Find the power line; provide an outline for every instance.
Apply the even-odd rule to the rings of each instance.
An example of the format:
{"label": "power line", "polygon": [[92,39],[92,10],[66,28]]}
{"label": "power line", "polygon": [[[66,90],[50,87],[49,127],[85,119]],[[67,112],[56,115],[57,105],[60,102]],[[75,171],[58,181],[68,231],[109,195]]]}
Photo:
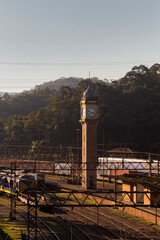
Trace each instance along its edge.
{"label": "power line", "polygon": [[[75,63],[77,62],[64,63],[50,62],[0,62],[0,65],[18,65],[35,66],[43,66],[41,65],[48,66],[77,66],[94,65],[100,66],[105,65],[118,65],[133,64],[145,62],[149,63],[152,63],[153,61],[152,62],[149,60],[150,61],[144,60],[146,61],[135,60],[131,60],[133,61],[120,61],[108,62],[104,61],[100,62],[79,62]],[[157,62],[156,60],[155,62]]]}
{"label": "power line", "polygon": [[[36,79],[31,78],[27,78],[15,79],[0,78],[0,81],[16,81],[13,83],[18,83],[16,84],[20,83],[17,81],[35,81],[35,80],[39,81],[37,80],[41,81],[39,80],[46,81],[53,81],[53,82],[57,80],[58,80],[62,79],[60,78],[53,80],[51,76],[50,78],[42,79],[34,78]],[[114,76],[106,76],[109,78],[113,78],[111,77],[115,78],[115,74]],[[125,75],[120,74],[122,75],[117,75],[117,77],[122,77]],[[86,79],[82,77],[82,78],[79,79]],[[41,83],[37,83],[38,85]],[[64,78],[66,79],[69,77]],[[78,77],[74,77],[77,78],[78,80]],[[91,78],[92,80],[92,77]]]}

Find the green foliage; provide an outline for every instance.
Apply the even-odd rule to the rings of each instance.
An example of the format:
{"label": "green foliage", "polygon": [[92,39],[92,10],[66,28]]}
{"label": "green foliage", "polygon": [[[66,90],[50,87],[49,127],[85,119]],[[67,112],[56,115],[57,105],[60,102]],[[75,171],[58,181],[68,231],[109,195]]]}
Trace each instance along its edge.
{"label": "green foliage", "polygon": [[150,176],[143,174],[135,174],[131,175],[125,174],[127,175],[123,174],[125,175],[117,176],[117,178],[125,182],[135,184],[149,185],[148,186],[150,185],[158,187],[160,187],[159,177],[154,176]]}
{"label": "green foliage", "polygon": [[4,125],[0,120],[0,143],[2,143],[5,136],[5,132]]}
{"label": "green foliage", "polygon": [[12,240],[12,238],[6,233],[4,233],[6,232],[2,230],[4,229],[0,229],[0,240],[3,239],[1,240],[5,239]]}
{"label": "green foliage", "polygon": [[57,93],[54,90],[46,89],[33,90],[30,92],[23,93],[17,96],[11,97],[7,95],[0,99],[0,116],[1,120],[0,127],[1,133],[0,141],[7,143],[33,145],[33,143],[40,143],[43,145],[76,145],[77,134],[76,131],[77,128],[82,129],[79,122],[80,116],[80,100],[83,93],[89,85],[97,95],[99,103],[98,141],[101,145],[104,138],[104,143],[123,146],[129,144],[137,150],[142,151],[151,151],[150,145],[155,142],[160,142],[160,65],[156,64],[149,69],[142,65],[135,67],[120,80],[109,85],[101,81],[82,80],[77,83],[77,87],[73,88],[66,86],[60,87]]}
{"label": "green foliage", "polygon": [[47,105],[55,94],[56,94],[56,91],[55,90],[51,90],[47,88],[44,89],[28,91],[27,93],[27,91],[20,94],[19,95],[11,96],[7,94],[3,95],[0,99],[0,120],[4,122],[11,116],[16,114],[21,115],[28,115],[30,112],[35,111],[36,111],[41,108],[47,106]]}

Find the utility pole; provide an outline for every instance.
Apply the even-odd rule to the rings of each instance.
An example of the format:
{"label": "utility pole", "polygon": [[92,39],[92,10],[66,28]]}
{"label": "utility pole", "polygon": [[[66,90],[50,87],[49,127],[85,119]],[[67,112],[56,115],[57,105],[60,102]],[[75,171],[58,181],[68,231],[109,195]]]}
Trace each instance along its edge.
{"label": "utility pole", "polygon": [[80,129],[76,129],[77,135],[77,164],[78,168],[77,177],[77,186],[79,184],[80,180],[80,162],[79,149],[79,137]]}
{"label": "utility pole", "polygon": [[116,168],[115,166],[115,178],[114,185],[115,199],[115,203],[116,205],[117,197],[117,179],[116,174],[117,176]]}
{"label": "utility pole", "polygon": [[103,129],[103,191],[104,189],[104,127]]}
{"label": "utility pole", "polygon": [[148,157],[149,163],[149,175],[151,178],[152,172],[152,164],[151,155],[149,153]]}
{"label": "utility pole", "polygon": [[10,179],[11,177],[10,184],[11,190],[11,194],[10,209],[11,209],[10,212],[10,220],[15,220],[16,218],[16,202],[17,198],[16,189],[16,162],[11,162],[11,168],[10,175],[11,173]]}
{"label": "utility pole", "polygon": [[37,224],[37,213],[38,205],[37,192],[36,190],[34,191],[28,191],[28,197],[27,201],[28,211],[28,222],[27,226],[28,232],[28,240],[32,239],[37,240],[38,240],[38,236],[37,235],[38,231]]}

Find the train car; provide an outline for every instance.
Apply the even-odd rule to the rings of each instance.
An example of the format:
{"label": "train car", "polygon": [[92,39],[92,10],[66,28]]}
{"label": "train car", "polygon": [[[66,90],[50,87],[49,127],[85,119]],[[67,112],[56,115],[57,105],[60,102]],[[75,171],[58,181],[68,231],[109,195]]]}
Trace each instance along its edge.
{"label": "train car", "polygon": [[30,189],[36,188],[36,181],[33,175],[29,174],[24,174],[22,175],[17,178],[16,179],[16,187],[17,191],[23,193]]}
{"label": "train car", "polygon": [[45,180],[45,174],[41,173],[28,173],[20,172],[19,175],[21,178],[28,178],[26,177],[34,179],[36,183],[36,186],[39,187],[44,184]]}
{"label": "train car", "polygon": [[[37,184],[37,183],[34,176],[31,174],[24,174],[14,177],[13,175],[12,177],[10,173],[6,173],[2,172],[4,173],[0,173],[0,187],[1,191],[5,191],[10,192],[12,191],[12,187],[16,189],[16,193],[17,192],[23,193],[30,189],[36,188]],[[13,183],[15,183],[15,186],[13,186]]]}
{"label": "train car", "polygon": [[64,163],[58,162],[60,163],[55,163],[55,173],[58,174],[67,175],[71,175],[72,171],[73,170],[71,169],[76,167],[74,166],[70,163]]}
{"label": "train car", "polygon": [[[148,159],[127,158],[109,157],[99,157],[98,160],[98,165],[97,169],[105,171],[110,170],[110,171],[115,169],[120,170],[126,171],[124,170],[132,171],[136,171],[145,173],[149,172],[150,167],[150,163]],[[152,160],[151,164],[152,166],[152,173],[157,173],[157,167],[158,161],[156,160]],[[123,171],[122,174],[124,174]]]}
{"label": "train car", "polygon": [[41,173],[33,173],[33,175],[37,185],[37,187],[39,187],[43,185],[45,181],[45,174]]}

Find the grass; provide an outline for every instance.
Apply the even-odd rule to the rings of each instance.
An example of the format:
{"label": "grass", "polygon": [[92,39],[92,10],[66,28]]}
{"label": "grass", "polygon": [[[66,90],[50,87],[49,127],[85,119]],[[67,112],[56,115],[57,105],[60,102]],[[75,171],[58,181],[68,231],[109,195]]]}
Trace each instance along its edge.
{"label": "grass", "polygon": [[123,174],[125,175],[119,176],[116,178],[120,179],[125,182],[125,181],[129,183],[140,184],[152,184],[153,186],[160,187],[160,184],[159,177],[154,176],[148,177],[150,176],[139,174],[127,175]]}
{"label": "grass", "polygon": [[0,240],[9,239],[7,240],[12,240],[12,239],[4,230],[0,228]]}
{"label": "grass", "polygon": [[10,219],[8,218],[1,218],[0,221],[0,236],[3,238],[0,238],[1,239],[5,239],[12,240],[10,239],[16,240],[14,239],[19,240],[21,239],[21,231],[25,232],[25,230],[23,226],[20,222],[16,221],[10,221]]}
{"label": "grass", "polygon": [[53,179],[51,178],[56,179],[54,178],[60,179],[65,176],[61,176],[54,174],[55,175],[51,174],[45,174],[45,177],[49,178]]}
{"label": "grass", "polygon": [[112,212],[122,216],[126,218],[130,219],[136,222],[140,222],[139,223],[147,225],[149,227],[150,227],[155,230],[160,231],[160,226],[156,225],[153,223],[145,219],[143,219],[139,217],[126,212],[124,212],[118,209],[111,209]]}
{"label": "grass", "polygon": [[14,239],[18,240],[21,240],[21,232],[28,234],[27,233],[25,227],[18,221],[10,221],[10,219],[8,218],[2,219],[1,217],[0,222],[0,234],[3,238],[1,239],[6,239],[10,240],[11,239],[16,240]]}
{"label": "grass", "polygon": [[[11,221],[9,217],[9,210],[5,211],[4,210],[2,214],[1,212],[0,223],[0,240],[2,239],[6,239],[11,240],[11,239],[15,240],[20,240],[21,238],[21,231],[23,231],[23,234],[26,230],[25,226],[26,227],[23,223],[23,221],[16,219],[18,220]],[[3,204],[3,197],[0,198],[1,204]],[[3,210],[3,205],[2,205],[0,205],[0,212],[2,208]],[[6,203],[6,199],[5,198],[5,203],[4,205],[7,205]],[[8,204],[9,206],[10,202],[8,199]]]}
{"label": "grass", "polygon": [[[80,204],[82,204],[84,200],[84,197],[77,197],[76,195],[76,199],[72,193],[71,196],[69,198],[68,197],[69,195],[69,193],[56,193],[57,197],[62,199],[63,200],[67,199],[68,198],[68,199],[67,201],[69,202],[70,200],[73,204],[75,201],[75,204],[78,203],[77,200],[79,201]],[[96,205],[95,201],[94,201],[87,199],[85,200],[85,204],[91,204],[94,205],[92,204]]]}

